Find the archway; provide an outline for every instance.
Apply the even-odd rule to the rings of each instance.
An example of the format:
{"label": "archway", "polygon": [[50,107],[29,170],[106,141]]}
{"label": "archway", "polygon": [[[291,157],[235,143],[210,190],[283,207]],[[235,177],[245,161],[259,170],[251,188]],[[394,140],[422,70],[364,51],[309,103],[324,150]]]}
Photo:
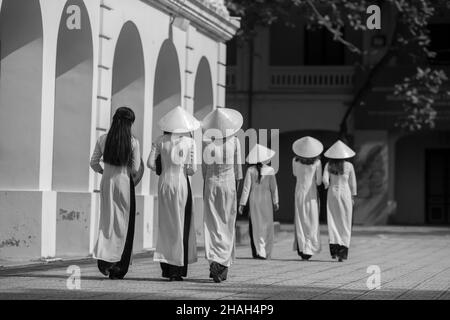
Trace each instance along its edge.
{"label": "archway", "polygon": [[[180,70],[177,52],[175,47],[171,40],[165,40],[162,45],[158,56],[155,73],[153,106],[152,140],[154,140],[162,133],[157,124],[161,117],[175,107],[181,105],[181,81]],[[151,175],[151,195],[157,195],[157,183],[158,179],[153,172]]]}
{"label": "archway", "polygon": [[[214,93],[210,66],[208,61],[204,56],[200,61],[197,70],[194,89],[194,116],[201,121],[214,107]],[[202,197],[203,189],[203,185],[201,167],[199,167],[197,173],[193,177],[192,183],[193,187],[193,196]],[[201,150],[202,139],[196,141],[197,146],[197,150]],[[196,135],[196,137],[201,137],[201,135]]]}
{"label": "archway", "polygon": [[211,69],[208,61],[204,56],[200,61],[198,66],[195,80],[194,93],[194,115],[197,119],[201,120],[213,109],[214,105],[214,97],[213,84],[211,74]]}
{"label": "archway", "polygon": [[[89,171],[86,165],[86,159],[89,159],[90,147],[92,105],[93,61],[93,48],[91,27],[87,10],[82,0],[71,0],[66,3],[61,19],[59,28],[56,63],[55,104],[53,171],[53,190],[62,191],[86,191],[89,186]],[[74,5],[80,8],[81,28],[72,30],[66,27],[67,13],[67,7]]]}
{"label": "archway", "polygon": [[0,188],[9,190],[18,189],[35,189],[39,187],[40,156],[40,140],[42,92],[43,32],[39,0],[3,0],[0,11],[0,54],[1,60],[0,73]]}
{"label": "archway", "polygon": [[[292,170],[292,160],[295,155],[292,150],[292,144],[298,139],[304,136],[311,136],[322,142],[325,150],[335,142],[338,136],[337,132],[318,130],[302,130],[293,132],[281,133],[280,136],[280,144],[279,148],[280,152],[279,165],[279,170],[277,176],[278,187],[279,191],[280,209],[279,213],[274,217],[278,221],[288,223],[293,223],[295,211],[295,193],[296,179],[293,175]],[[326,219],[326,193],[323,188],[323,186],[319,186],[319,191],[321,200],[320,221],[325,223]],[[324,167],[326,160],[322,158],[322,166]]]}
{"label": "archway", "polygon": [[[128,106],[134,111],[136,118],[133,128],[133,134],[137,137],[140,142],[142,155],[143,142],[145,95],[145,68],[143,50],[142,44],[138,29],[134,23],[128,21],[122,28],[116,46],[113,65],[112,88],[112,108],[111,117],[113,116],[116,109],[123,106]],[[141,193],[142,183],[137,188],[137,193]]]}

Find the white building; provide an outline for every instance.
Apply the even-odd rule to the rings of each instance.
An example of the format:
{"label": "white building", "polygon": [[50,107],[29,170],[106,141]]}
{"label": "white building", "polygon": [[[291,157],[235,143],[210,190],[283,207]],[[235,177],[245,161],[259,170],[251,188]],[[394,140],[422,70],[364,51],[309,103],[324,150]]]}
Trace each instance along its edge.
{"label": "white building", "polygon": [[[89,167],[89,159],[97,138],[107,131],[115,108],[128,104],[136,112],[135,135],[140,139],[144,161],[150,152],[152,139],[160,133],[155,124],[160,117],[179,104],[200,118],[214,107],[225,107],[225,81],[226,43],[235,33],[240,24],[230,17],[221,0],[0,0],[0,37],[1,55],[0,78],[0,259],[17,260],[29,260],[52,257],[89,256],[93,245],[99,208],[99,178]],[[137,190],[137,210],[135,250],[151,249],[154,245],[157,218],[156,177],[146,170],[143,180]],[[195,206],[201,206],[201,181],[196,177],[194,186]]]}
{"label": "white building", "polygon": [[[382,29],[357,32],[347,26],[343,31],[346,39],[371,54],[363,56],[355,55],[334,40],[326,29],[309,30],[304,17],[294,16],[296,28],[286,27],[282,21],[267,28],[260,28],[255,38],[253,60],[248,45],[229,45],[227,76],[227,105],[237,107],[248,121],[247,125],[257,129],[280,129],[279,144],[280,156],[277,176],[280,196],[280,210],[274,218],[285,223],[293,223],[295,179],[292,174],[292,143],[302,136],[311,135],[321,140],[327,149],[339,136],[340,125],[361,79],[361,71],[354,65],[359,62],[368,70],[382,57],[393,31],[395,15],[390,9],[382,7]],[[358,197],[356,202],[354,218],[355,224],[379,224],[450,225],[450,118],[449,113],[450,97],[444,93],[450,89],[449,81],[444,86],[434,102],[438,113],[435,129],[413,133],[401,132],[394,124],[398,116],[404,114],[401,101],[393,95],[393,87],[408,75],[414,74],[417,64],[411,61],[411,57],[407,56],[402,59],[393,59],[374,80],[364,106],[355,108],[351,113],[347,123],[354,147],[358,155],[355,160],[355,167],[358,180]],[[432,50],[439,54],[430,64],[450,75],[450,5],[439,6],[429,25]],[[326,192],[321,188],[321,221],[326,222]],[[253,76],[249,68],[253,62]]]}

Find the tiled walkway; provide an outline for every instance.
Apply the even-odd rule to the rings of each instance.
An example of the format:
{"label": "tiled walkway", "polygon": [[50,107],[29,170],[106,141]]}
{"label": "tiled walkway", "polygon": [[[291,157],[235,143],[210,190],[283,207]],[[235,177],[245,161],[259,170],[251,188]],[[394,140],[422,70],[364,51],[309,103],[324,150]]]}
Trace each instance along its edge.
{"label": "tiled walkway", "polygon": [[[215,299],[395,299],[450,299],[450,229],[442,228],[408,227],[356,227],[348,261],[340,263],[331,259],[328,252],[326,229],[322,232],[322,253],[313,257],[312,261],[301,262],[292,248],[293,235],[290,230],[281,232],[275,245],[273,259],[269,261],[254,260],[250,258],[250,250],[248,246],[237,248],[237,259],[229,272],[229,280],[220,284],[213,283],[208,277],[208,265],[203,256],[203,252],[199,252],[199,262],[190,267],[189,278],[182,282],[169,282],[161,278],[159,264],[152,262],[150,255],[142,255],[135,259],[125,280],[113,281],[106,279],[99,274],[92,260],[78,262],[81,272],[81,290],[67,290],[67,269],[68,263],[59,263],[34,267],[0,269],[0,299]],[[378,266],[380,271],[381,289],[369,285],[377,283],[367,279],[372,275],[367,272],[370,266]]]}

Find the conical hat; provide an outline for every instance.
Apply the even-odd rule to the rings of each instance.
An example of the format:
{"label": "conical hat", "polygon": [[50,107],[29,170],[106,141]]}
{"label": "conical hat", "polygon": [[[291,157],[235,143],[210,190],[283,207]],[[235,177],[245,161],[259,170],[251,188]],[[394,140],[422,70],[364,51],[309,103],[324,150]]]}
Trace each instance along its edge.
{"label": "conical hat", "polygon": [[298,140],[293,144],[292,148],[295,154],[301,157],[306,158],[313,158],[318,156],[322,153],[323,149],[323,146],[321,142],[314,138],[309,136],[305,136]]}
{"label": "conical hat", "polygon": [[271,159],[275,156],[276,152],[263,146],[259,144],[256,144],[249,153],[247,159],[246,159],[249,164],[256,164],[262,162],[260,163],[267,161]]}
{"label": "conical hat", "polygon": [[191,132],[197,130],[200,126],[200,122],[193,116],[184,109],[179,106],[169,112],[159,120],[158,124],[162,131],[166,132],[177,133],[184,133]]}
{"label": "conical hat", "polygon": [[[240,112],[236,110],[227,108],[217,108],[211,112],[206,116],[202,122],[202,127],[205,134],[205,139],[210,139],[210,135],[214,135],[216,138],[225,138],[233,135],[237,133],[243,124],[243,117]],[[216,136],[220,134],[220,137]]]}
{"label": "conical hat", "polygon": [[351,149],[345,144],[341,141],[339,140],[334,144],[325,152],[325,156],[328,158],[333,159],[346,159],[355,156],[355,152]]}

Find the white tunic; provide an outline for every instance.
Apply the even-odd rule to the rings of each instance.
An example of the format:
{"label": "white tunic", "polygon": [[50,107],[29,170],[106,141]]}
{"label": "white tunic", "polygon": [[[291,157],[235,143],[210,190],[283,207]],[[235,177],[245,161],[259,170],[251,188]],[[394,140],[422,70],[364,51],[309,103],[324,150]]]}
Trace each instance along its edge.
{"label": "white tunic", "polygon": [[322,183],[322,168],[320,160],[316,160],[316,162],[310,165],[303,164],[294,158],[292,163],[293,173],[297,180],[295,192],[295,222],[294,220],[295,229],[294,250],[297,251],[297,249],[304,254],[309,255],[313,255],[319,253],[321,249],[319,215],[319,203],[317,191],[317,186]]}
{"label": "white tunic", "polygon": [[253,166],[248,168],[244,182],[243,189],[240,201],[240,205],[245,206],[249,198],[249,209],[252,227],[253,240],[258,256],[265,258],[270,258],[272,252],[274,237],[273,212],[273,205],[278,203],[278,191],[274,168],[265,165],[261,169],[261,181],[258,183],[258,169]]}
{"label": "white tunic", "polygon": [[100,208],[99,231],[96,243],[93,252],[93,258],[113,263],[120,261],[125,245],[130,214],[130,175],[134,175],[138,172],[140,165],[140,151],[138,139],[132,138],[132,163],[130,168],[126,166],[122,167],[110,165],[105,163],[103,169],[100,162],[104,152],[107,134],[99,137],[94,150],[90,163],[91,167],[95,172],[103,173],[100,186]]}
{"label": "white tunic", "polygon": [[[202,171],[204,179],[204,220],[205,250],[206,258],[210,263],[215,262],[227,267],[231,266],[235,253],[235,225],[237,213],[237,203],[236,180],[242,180],[241,153],[241,147],[239,141],[235,136],[227,139],[223,145],[222,140],[204,144]],[[212,155],[216,159],[215,164],[205,158],[205,155]]]}
{"label": "white tunic", "polygon": [[328,188],[327,199],[327,214],[329,237],[329,244],[337,244],[349,248],[351,239],[352,216],[353,210],[352,196],[356,196],[357,192],[356,179],[354,169],[352,164],[346,161],[344,164],[344,174],[340,175],[335,175],[329,172],[328,162],[324,168],[323,181],[325,188]]}
{"label": "white tunic", "polygon": [[[184,265],[184,247],[183,242],[185,209],[188,197],[188,182],[186,174],[190,176],[194,174],[196,170],[196,152],[195,143],[192,138],[180,135],[162,135],[153,143],[151,153],[148,160],[148,165],[152,170],[156,170],[156,157],[161,154],[162,172],[159,178],[158,187],[158,235],[154,257],[154,261],[165,263],[180,267]],[[189,234],[188,265],[197,261],[195,226],[194,216],[192,214]]]}

